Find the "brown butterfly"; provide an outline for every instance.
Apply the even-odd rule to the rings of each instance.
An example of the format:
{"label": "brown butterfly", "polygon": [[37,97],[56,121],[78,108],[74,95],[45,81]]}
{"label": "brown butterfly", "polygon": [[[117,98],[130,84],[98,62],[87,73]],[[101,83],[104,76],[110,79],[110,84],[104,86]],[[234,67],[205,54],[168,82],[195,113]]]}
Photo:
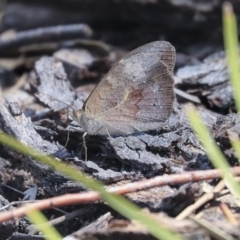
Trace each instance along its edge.
{"label": "brown butterfly", "polygon": [[126,135],[138,132],[144,132],[160,128],[171,114],[174,97],[173,82],[173,71],[176,56],[175,49],[170,43],[163,41],[157,41],[142,46],[129,53],[110,70],[90,95],[83,106],[81,110],[74,111],[70,114],[74,120],[78,122],[85,132],[84,137],[87,133],[90,135],[108,135],[113,136]]}

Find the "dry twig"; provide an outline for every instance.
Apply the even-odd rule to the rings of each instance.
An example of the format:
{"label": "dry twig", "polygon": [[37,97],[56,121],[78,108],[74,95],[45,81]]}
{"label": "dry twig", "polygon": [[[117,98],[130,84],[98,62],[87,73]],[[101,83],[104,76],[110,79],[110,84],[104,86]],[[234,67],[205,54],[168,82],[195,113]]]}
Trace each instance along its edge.
{"label": "dry twig", "polygon": [[10,49],[14,49],[31,44],[51,42],[67,40],[80,38],[89,37],[92,35],[92,31],[90,27],[88,25],[84,24],[71,24],[69,25],[62,25],[50,27],[44,27],[31,30],[29,30],[18,32],[12,36],[7,37],[6,39],[4,38],[0,39],[0,50],[1,52],[5,52]]}
{"label": "dry twig", "polygon": [[[197,171],[171,175],[167,176],[161,176],[155,177],[151,179],[144,180],[133,183],[126,184],[122,186],[115,187],[111,187],[107,188],[108,192],[119,194],[125,194],[150,188],[172,184],[176,184],[214,179],[221,178],[221,171],[216,169],[213,170]],[[28,204],[17,209],[8,212],[4,212],[0,214],[0,222],[3,222],[12,219],[21,217],[27,214],[26,213],[36,209],[40,210],[47,209],[55,207],[78,204],[91,203],[95,202],[101,199],[101,198],[98,192],[90,191],[92,192],[82,193],[68,194],[57,197],[55,197],[36,202],[37,203]],[[235,175],[240,176],[240,167],[235,167],[230,169]]]}
{"label": "dry twig", "polygon": [[229,208],[225,203],[220,203],[220,208],[230,223],[236,226],[240,224],[238,222]]}

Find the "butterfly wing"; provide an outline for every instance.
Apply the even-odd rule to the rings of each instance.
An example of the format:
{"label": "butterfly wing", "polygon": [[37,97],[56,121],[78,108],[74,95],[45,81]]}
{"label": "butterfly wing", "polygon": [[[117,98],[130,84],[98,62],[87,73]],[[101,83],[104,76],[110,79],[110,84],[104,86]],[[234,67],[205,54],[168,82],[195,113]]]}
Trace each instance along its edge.
{"label": "butterfly wing", "polygon": [[175,49],[170,43],[163,41],[157,41],[145,45],[136,49],[128,54],[111,69],[94,90],[85,103],[83,109],[86,116],[103,123],[104,129],[101,129],[97,134],[123,135],[133,133],[139,131],[146,131],[160,128],[167,119],[171,113],[174,96],[173,87],[173,70],[175,62]]}

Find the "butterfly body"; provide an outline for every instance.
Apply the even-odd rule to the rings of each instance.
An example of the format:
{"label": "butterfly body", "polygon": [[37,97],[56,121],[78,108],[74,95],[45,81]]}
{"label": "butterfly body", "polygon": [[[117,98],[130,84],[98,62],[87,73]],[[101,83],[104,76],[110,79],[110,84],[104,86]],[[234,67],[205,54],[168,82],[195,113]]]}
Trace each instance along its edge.
{"label": "butterfly body", "polygon": [[137,132],[145,132],[150,130],[159,129],[169,117],[172,111],[172,106],[174,98],[173,83],[173,70],[175,62],[175,49],[170,43],[163,41],[157,41],[145,45],[134,50],[128,54],[111,69],[89,96],[81,110],[74,111],[72,114],[73,119],[78,122],[83,129],[90,135],[110,135],[112,136],[127,135]]}

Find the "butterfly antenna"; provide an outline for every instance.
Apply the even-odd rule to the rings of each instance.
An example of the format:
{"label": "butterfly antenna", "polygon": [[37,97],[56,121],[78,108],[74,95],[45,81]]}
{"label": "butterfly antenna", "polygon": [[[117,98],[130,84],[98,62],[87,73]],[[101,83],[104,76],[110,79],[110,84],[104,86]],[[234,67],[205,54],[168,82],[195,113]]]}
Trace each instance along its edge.
{"label": "butterfly antenna", "polygon": [[57,101],[64,104],[70,108],[74,111],[76,110],[70,105],[58,99],[54,98],[51,96],[45,93],[41,92],[37,92],[34,94],[42,94],[47,96],[50,97],[51,101]]}

